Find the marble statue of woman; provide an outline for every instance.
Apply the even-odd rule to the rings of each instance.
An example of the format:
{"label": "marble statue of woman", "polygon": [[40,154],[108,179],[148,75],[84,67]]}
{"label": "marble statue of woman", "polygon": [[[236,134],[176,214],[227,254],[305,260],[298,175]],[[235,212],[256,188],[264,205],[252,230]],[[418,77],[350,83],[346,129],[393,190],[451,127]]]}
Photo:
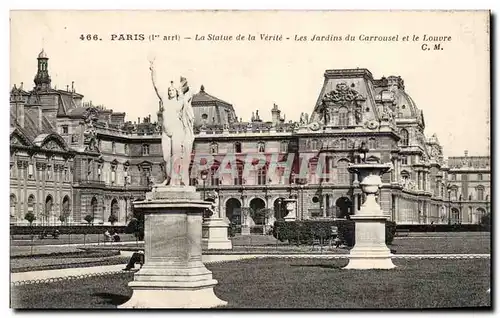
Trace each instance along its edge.
{"label": "marble statue of woman", "polygon": [[192,96],[187,81],[184,77],[180,77],[180,84],[179,88],[175,88],[172,80],[171,85],[167,90],[166,94],[158,84],[154,62],[150,60],[150,67],[152,83],[156,93],[160,101],[160,106],[162,133],[161,143],[166,173],[167,177],[162,185],[181,186],[185,186],[189,185],[189,167],[191,159],[191,155],[194,139],[194,133],[193,129],[194,121],[194,113],[191,104]]}

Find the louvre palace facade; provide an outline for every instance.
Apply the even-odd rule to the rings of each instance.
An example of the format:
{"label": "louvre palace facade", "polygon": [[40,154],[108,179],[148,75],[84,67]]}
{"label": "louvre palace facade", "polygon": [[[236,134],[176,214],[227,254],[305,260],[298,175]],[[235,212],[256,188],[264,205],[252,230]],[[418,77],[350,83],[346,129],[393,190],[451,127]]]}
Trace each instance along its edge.
{"label": "louvre palace facade", "polygon": [[[311,113],[302,113],[298,122],[286,121],[277,104],[263,110],[271,113],[271,121],[264,121],[257,109],[248,122],[239,118],[233,105],[209,94],[203,86],[193,96],[196,136],[193,154],[208,154],[214,159],[205,171],[192,171],[191,183],[204,193],[217,191],[221,214],[237,225],[241,220],[241,207],[273,209],[275,219],[285,216],[285,202],[293,202],[298,219],[328,219],[345,217],[359,209],[363,199],[358,180],[346,170],[349,163],[359,160],[362,146],[368,147],[368,155],[394,168],[382,177],[383,184],[377,198],[385,212],[398,224],[447,223],[477,223],[482,215],[489,212],[490,192],[490,155],[477,157],[467,155],[445,158],[437,136],[426,137],[424,115],[406,92],[403,78],[395,76],[376,78],[366,69],[325,70],[323,87],[315,105],[310,106]],[[92,215],[95,224],[109,224],[110,214],[116,217],[116,224],[125,224],[132,214],[132,202],[142,199],[153,184],[164,180],[165,171],[161,147],[161,132],[157,113],[133,122],[125,120],[125,114],[83,101],[84,96],[76,91],[73,83],[62,90],[53,88],[49,72],[49,58],[43,50],[38,56],[33,89],[26,91],[22,83],[12,87],[10,97],[10,224],[28,225],[24,215],[31,210],[36,216],[35,224],[81,224],[87,215]],[[253,153],[282,162],[291,157],[291,171],[271,173],[269,161],[243,178],[242,172],[246,156]],[[235,159],[237,175],[228,176],[217,172],[228,154]],[[321,160],[323,173],[317,174],[317,165]],[[305,166],[308,173],[299,173]],[[256,219],[256,224],[267,221]]]}

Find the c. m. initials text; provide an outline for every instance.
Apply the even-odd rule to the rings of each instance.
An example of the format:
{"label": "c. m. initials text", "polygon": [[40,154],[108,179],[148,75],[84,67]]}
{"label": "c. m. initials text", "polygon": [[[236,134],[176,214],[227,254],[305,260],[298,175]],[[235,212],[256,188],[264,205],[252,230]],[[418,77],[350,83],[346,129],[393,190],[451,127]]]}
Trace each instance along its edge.
{"label": "c. m. initials text", "polygon": [[421,45],[421,49],[424,51],[438,50],[439,51],[444,49],[441,44],[442,43],[432,44],[434,45],[424,43],[424,44]]}

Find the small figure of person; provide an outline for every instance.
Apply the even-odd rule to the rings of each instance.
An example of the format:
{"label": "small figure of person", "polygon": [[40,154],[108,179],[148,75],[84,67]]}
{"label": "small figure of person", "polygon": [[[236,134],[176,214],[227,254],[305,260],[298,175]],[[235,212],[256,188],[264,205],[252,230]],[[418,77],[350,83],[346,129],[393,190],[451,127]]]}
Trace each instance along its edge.
{"label": "small figure of person", "polygon": [[141,269],[144,263],[144,251],[140,250],[141,251],[134,252],[126,267],[122,270],[127,271],[128,271],[135,268],[135,264],[138,263],[140,266]]}
{"label": "small figure of person", "polygon": [[59,230],[55,229],[52,234],[52,236],[54,239],[58,239],[58,238],[60,234]]}
{"label": "small figure of person", "polygon": [[109,234],[109,230],[106,230],[104,234],[106,242],[107,241],[111,241],[112,238],[110,232]]}
{"label": "small figure of person", "polygon": [[120,237],[115,231],[112,236],[114,242],[120,242]]}

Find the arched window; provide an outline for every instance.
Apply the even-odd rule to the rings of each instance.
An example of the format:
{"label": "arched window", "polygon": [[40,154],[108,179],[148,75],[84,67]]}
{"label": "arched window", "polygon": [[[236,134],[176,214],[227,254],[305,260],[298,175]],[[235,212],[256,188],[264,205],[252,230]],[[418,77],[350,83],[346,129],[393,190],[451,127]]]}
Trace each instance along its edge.
{"label": "arched window", "polygon": [[350,179],[350,175],[347,169],[349,161],[345,159],[340,159],[337,163],[337,170],[338,180],[339,184],[349,184]]}
{"label": "arched window", "polygon": [[401,172],[401,176],[402,182],[404,185],[407,185],[410,180],[410,173],[408,171],[404,170]]}
{"label": "arched window", "polygon": [[240,142],[235,142],[234,145],[234,152],[237,153],[241,153],[242,151],[242,147]]}
{"label": "arched window", "polygon": [[48,195],[46,199],[45,206],[44,216],[44,220],[49,221],[52,214],[53,203],[53,199],[52,196]]}
{"label": "arched window", "polygon": [[288,152],[288,141],[282,141],[280,144],[280,151],[281,153],[285,153]]}
{"label": "arched window", "polygon": [[214,144],[213,142],[210,146],[210,153],[213,154],[217,154],[218,152],[218,144],[214,142]]}
{"label": "arched window", "polygon": [[409,144],[409,134],[407,130],[406,129],[402,129],[400,133],[401,137],[401,145],[404,146],[408,146]]}
{"label": "arched window", "polygon": [[266,183],[266,169],[267,168],[263,167],[258,170],[257,180],[257,184],[260,185],[265,185]]}
{"label": "arched window", "polygon": [[480,186],[476,188],[477,196],[477,200],[482,201],[484,200],[484,188],[481,186]]}
{"label": "arched window", "polygon": [[35,214],[35,198],[33,194],[31,194],[28,198],[28,212],[31,212]]}
{"label": "arched window", "polygon": [[17,200],[16,196],[13,194],[11,194],[10,197],[10,217],[13,218],[14,218],[16,214]]}
{"label": "arched window", "polygon": [[313,138],[310,142],[310,149],[313,150],[317,150],[318,148],[318,140],[314,139]]}
{"label": "arched window", "polygon": [[347,149],[347,140],[344,138],[343,137],[340,141],[340,149]]}
{"label": "arched window", "polygon": [[65,196],[63,199],[62,204],[62,208],[61,215],[64,222],[67,222],[70,215],[70,201],[68,196]]}
{"label": "arched window", "polygon": [[258,152],[260,153],[264,153],[265,151],[265,143],[263,142],[259,142],[258,145]]}
{"label": "arched window", "polygon": [[339,126],[348,126],[349,124],[348,109],[345,107],[340,107],[338,112],[339,116]]}

